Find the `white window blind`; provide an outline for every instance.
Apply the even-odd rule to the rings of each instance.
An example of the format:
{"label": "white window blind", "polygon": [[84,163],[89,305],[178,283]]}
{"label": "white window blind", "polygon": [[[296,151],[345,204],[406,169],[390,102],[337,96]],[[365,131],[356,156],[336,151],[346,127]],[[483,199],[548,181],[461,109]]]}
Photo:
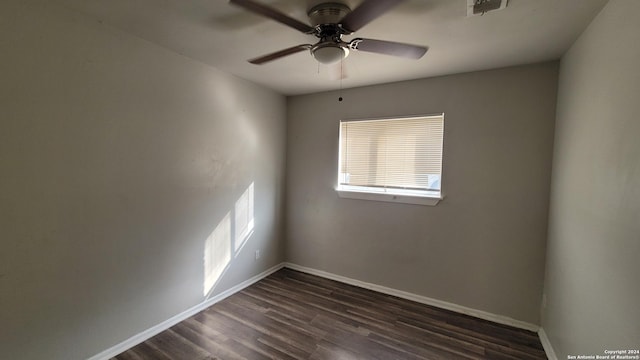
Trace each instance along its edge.
{"label": "white window blind", "polygon": [[444,128],[444,114],[434,116],[427,116],[406,118],[342,121],[340,131],[340,143],[339,188],[375,192],[383,191],[387,192],[402,191],[439,193],[442,168],[442,151]]}

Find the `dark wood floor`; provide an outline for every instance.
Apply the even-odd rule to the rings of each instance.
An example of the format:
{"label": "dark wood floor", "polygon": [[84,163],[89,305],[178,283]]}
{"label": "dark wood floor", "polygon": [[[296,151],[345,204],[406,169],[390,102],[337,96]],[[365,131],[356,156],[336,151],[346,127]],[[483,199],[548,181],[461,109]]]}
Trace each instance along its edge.
{"label": "dark wood floor", "polygon": [[482,320],[287,269],[282,269],[257,283],[123,353],[114,358],[119,360],[142,359],[456,359],[547,359],[535,333]]}

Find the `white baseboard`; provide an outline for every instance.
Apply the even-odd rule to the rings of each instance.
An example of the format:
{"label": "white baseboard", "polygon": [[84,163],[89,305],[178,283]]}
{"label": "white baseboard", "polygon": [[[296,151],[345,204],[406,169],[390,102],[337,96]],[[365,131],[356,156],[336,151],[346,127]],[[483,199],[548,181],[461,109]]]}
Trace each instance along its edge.
{"label": "white baseboard", "polygon": [[555,353],[546,333],[544,330],[544,328],[540,327],[538,334],[543,347],[548,359],[551,360],[558,360],[558,358]]}
{"label": "white baseboard", "polygon": [[540,326],[508,317],[470,308],[456,304],[427,297],[375,284],[369,283],[323,271],[286,262],[284,267],[314,275],[333,280],[382,293],[414,301],[420,303],[468,315],[482,319],[534,332],[538,332]]}
{"label": "white baseboard", "polygon": [[119,354],[128,349],[141,343],[180,322],[202,311],[216,303],[236,293],[279,270],[284,267],[284,262],[277,265],[236,285],[229,289],[217,295],[206,300],[201,303],[158,324],[133,336],[126,340],[91,357],[87,360],[107,360]]}

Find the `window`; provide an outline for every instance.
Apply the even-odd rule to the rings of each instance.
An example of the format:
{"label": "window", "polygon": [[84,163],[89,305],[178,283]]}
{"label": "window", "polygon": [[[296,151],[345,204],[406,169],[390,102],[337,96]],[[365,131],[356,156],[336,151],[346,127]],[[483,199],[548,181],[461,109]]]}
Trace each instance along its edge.
{"label": "window", "polygon": [[337,191],[341,197],[429,205],[435,205],[441,198],[442,152],[444,128],[444,114],[438,115],[366,120],[356,120],[340,121],[340,141],[338,183]]}

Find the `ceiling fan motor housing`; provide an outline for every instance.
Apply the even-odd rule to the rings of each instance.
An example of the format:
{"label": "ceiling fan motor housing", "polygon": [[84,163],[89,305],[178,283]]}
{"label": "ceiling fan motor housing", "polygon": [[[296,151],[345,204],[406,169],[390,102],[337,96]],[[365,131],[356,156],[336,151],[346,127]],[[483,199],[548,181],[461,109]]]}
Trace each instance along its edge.
{"label": "ceiling fan motor housing", "polygon": [[308,13],[311,23],[314,27],[319,25],[328,24],[336,24],[348,14],[351,10],[349,7],[343,4],[330,2],[331,3],[326,3],[320,4],[310,9]]}
{"label": "ceiling fan motor housing", "polygon": [[338,62],[348,56],[349,51],[341,40],[341,36],[346,33],[338,24],[351,10],[344,4],[331,2],[320,4],[312,8],[308,13],[311,23],[314,26],[315,34],[321,40],[310,49],[311,53],[316,60],[323,64],[330,64]]}

